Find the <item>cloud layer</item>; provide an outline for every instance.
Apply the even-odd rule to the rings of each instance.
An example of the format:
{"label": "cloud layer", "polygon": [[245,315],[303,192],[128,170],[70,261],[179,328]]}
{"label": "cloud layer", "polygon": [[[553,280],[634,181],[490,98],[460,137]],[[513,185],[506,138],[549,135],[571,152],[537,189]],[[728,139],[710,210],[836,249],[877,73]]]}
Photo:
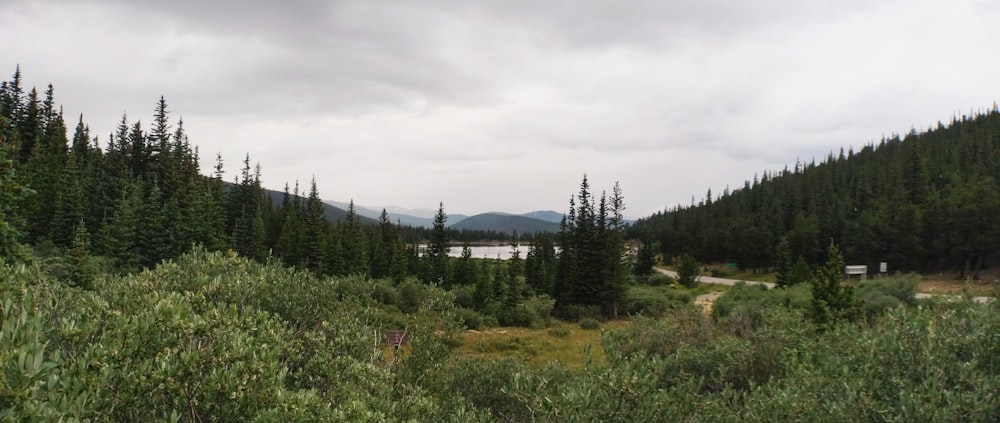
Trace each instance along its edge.
{"label": "cloud layer", "polygon": [[55,83],[57,98],[71,116],[80,113],[103,140],[125,111],[131,118],[148,120],[155,102],[162,94],[201,150],[205,169],[216,152],[223,154],[232,175],[246,152],[262,164],[265,183],[273,188],[315,176],[324,197],[377,206],[431,207],[441,200],[450,212],[563,210],[585,171],[600,190],[620,180],[633,218],[724,188],[739,186],[754,173],[820,157],[843,146],[859,146],[889,133],[926,127],[955,114],[990,105],[1000,93],[1000,79],[995,77],[1000,48],[990,37],[1000,10],[990,2],[883,1],[813,2],[770,0],[761,2],[691,1],[389,1],[41,1],[13,0],[0,13],[0,36],[10,42],[0,62],[0,72],[20,63],[30,84]]}

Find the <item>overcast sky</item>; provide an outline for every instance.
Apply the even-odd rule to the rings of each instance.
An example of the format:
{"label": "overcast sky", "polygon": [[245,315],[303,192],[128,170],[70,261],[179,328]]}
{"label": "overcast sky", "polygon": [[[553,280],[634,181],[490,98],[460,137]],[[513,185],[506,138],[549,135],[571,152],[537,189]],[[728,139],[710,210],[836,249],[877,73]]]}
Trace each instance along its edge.
{"label": "overcast sky", "polygon": [[231,181],[247,152],[261,166],[265,186],[276,190],[297,179],[305,187],[314,175],[323,198],[379,207],[435,208],[440,200],[448,213],[523,212],[541,209],[564,211],[585,172],[597,192],[622,183],[629,218],[638,218],[726,187],[738,188],[757,171],[781,169],[850,146],[858,148],[883,136],[927,127],[952,116],[990,107],[1000,96],[1000,43],[995,42],[1000,12],[996,2],[964,0],[835,1],[777,0],[747,1],[699,0],[598,1],[594,0],[235,1],[177,0],[4,0],[0,8],[0,71],[6,81],[19,63],[28,86],[52,84],[72,129],[79,114],[103,143],[123,114],[149,123],[156,101],[164,95],[175,120],[182,117],[191,141],[199,147],[206,174],[221,152]]}

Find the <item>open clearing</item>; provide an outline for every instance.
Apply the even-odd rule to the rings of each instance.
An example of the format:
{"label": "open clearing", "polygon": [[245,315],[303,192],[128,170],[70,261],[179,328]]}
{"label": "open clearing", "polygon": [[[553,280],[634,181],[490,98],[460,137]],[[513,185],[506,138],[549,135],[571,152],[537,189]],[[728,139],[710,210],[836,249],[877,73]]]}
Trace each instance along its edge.
{"label": "open clearing", "polygon": [[516,327],[503,327],[491,328],[480,331],[468,330],[463,336],[463,344],[459,351],[460,356],[494,359],[510,357],[541,367],[551,362],[558,362],[572,369],[581,369],[587,361],[589,347],[589,358],[595,362],[603,361],[604,353],[601,343],[601,330],[610,330],[625,327],[630,323],[626,320],[615,320],[601,323],[601,329],[593,330],[580,329],[579,324],[557,321],[549,328],[535,329]]}

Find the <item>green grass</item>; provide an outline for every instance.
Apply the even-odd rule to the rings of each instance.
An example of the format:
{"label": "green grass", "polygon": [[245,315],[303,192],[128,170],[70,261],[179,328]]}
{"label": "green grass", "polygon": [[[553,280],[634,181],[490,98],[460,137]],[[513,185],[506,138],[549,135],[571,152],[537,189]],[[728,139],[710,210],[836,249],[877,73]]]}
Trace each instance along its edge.
{"label": "green grass", "polygon": [[[482,331],[467,331],[463,336],[463,343],[458,352],[460,356],[488,359],[515,358],[540,368],[551,362],[558,362],[571,369],[581,369],[588,359],[587,351],[589,348],[589,357],[596,362],[604,361],[604,352],[601,343],[601,330],[582,330],[577,323],[557,321],[550,328],[534,329],[515,327],[500,327]],[[606,331],[625,327],[630,323],[624,320],[616,320],[602,323],[601,327]]]}

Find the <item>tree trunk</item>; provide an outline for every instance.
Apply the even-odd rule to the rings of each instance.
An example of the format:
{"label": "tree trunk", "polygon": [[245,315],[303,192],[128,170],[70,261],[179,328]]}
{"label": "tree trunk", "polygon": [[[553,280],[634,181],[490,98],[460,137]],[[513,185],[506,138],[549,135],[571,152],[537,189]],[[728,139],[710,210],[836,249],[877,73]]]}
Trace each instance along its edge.
{"label": "tree trunk", "polygon": [[975,280],[980,280],[980,276],[979,272],[980,272],[983,262],[983,258],[985,254],[980,250],[977,254],[976,264],[973,270],[973,274],[972,279]]}

